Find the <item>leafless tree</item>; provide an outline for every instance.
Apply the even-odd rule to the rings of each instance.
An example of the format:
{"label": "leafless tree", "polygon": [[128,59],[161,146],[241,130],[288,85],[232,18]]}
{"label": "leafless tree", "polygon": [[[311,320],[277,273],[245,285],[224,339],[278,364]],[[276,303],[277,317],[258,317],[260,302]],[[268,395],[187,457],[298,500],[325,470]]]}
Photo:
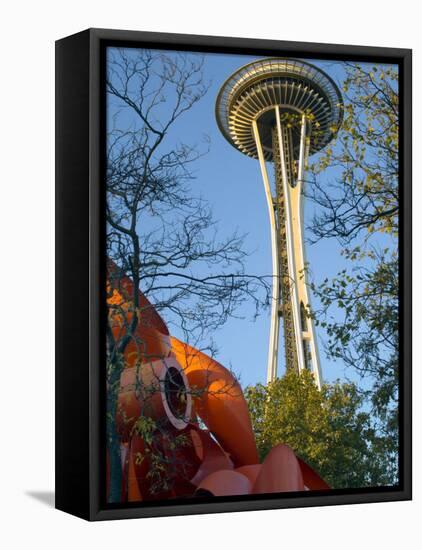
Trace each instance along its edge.
{"label": "leafless tree", "polygon": [[[107,99],[110,113],[107,138],[107,202],[106,209],[107,231],[107,257],[118,267],[113,276],[112,287],[119,288],[119,278],[130,277],[134,289],[139,289],[170,326],[176,326],[183,331],[186,341],[212,350],[212,333],[231,316],[246,299],[255,304],[256,315],[268,302],[270,280],[263,275],[245,273],[244,236],[236,233],[220,239],[209,205],[192,191],[191,184],[195,177],[193,169],[195,161],[208,152],[209,141],[206,137],[201,143],[188,144],[181,141],[177,131],[180,118],[197,104],[207,92],[208,84],[203,77],[203,58],[199,55],[178,53],[172,55],[157,51],[120,49],[112,49],[107,62]],[[109,324],[107,332],[108,372],[107,434],[112,477],[110,501],[118,501],[121,482],[120,473],[119,439],[115,427],[115,417],[120,376],[124,366],[123,355],[129,343],[136,340],[137,326],[148,313],[140,307],[139,295],[136,290],[127,299],[128,307],[109,305],[109,318],[120,314],[125,328],[117,339]]]}

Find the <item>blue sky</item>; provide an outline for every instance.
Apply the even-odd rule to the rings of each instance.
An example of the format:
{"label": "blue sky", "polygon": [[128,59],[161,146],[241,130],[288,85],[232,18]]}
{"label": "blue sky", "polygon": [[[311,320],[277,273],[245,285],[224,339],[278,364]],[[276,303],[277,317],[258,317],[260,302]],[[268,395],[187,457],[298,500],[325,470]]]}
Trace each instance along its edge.
{"label": "blue sky", "polygon": [[[211,82],[207,94],[173,126],[169,139],[189,143],[200,142],[205,135],[210,141],[210,152],[195,163],[195,178],[191,184],[193,194],[201,196],[208,201],[218,222],[219,233],[223,237],[237,231],[241,234],[246,234],[245,248],[252,253],[245,261],[246,273],[271,274],[270,232],[267,207],[258,161],[243,155],[229,144],[219,131],[215,118],[215,101],[222,83],[239,67],[258,57],[221,54],[205,54],[204,79]],[[263,312],[254,322],[252,307],[245,306],[238,312],[239,318],[231,319],[215,333],[214,338],[219,350],[217,358],[221,363],[230,368],[238,375],[243,386],[266,381],[269,322],[269,311]],[[344,258],[340,255],[341,246],[335,241],[326,239],[312,245],[306,243],[306,252],[312,274],[316,281],[333,276],[346,266]],[[321,327],[316,330],[319,343],[323,378],[326,382],[344,378],[344,369],[341,363],[328,360],[323,350],[323,345],[326,335]],[[308,61],[323,69],[340,85],[345,73],[342,64],[308,59]],[[119,112],[118,123],[123,129],[131,123],[131,113],[127,111]],[[108,121],[121,108],[114,98],[108,101]],[[305,228],[313,213],[313,205],[305,202]],[[284,372],[283,348],[280,349],[279,374]],[[314,307],[319,307],[315,299],[311,298]],[[174,336],[182,336],[174,330]],[[329,175],[321,175],[322,180]],[[346,373],[353,378],[353,373]]]}

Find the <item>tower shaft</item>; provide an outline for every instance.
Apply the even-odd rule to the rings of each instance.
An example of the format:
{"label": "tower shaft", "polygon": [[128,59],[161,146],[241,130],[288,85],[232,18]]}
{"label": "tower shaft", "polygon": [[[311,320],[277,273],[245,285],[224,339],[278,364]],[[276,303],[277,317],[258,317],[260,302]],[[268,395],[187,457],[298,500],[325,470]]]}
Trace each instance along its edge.
{"label": "tower shaft", "polygon": [[[280,152],[281,145],[279,141],[277,128],[273,128],[272,134],[274,157],[275,187],[276,191],[274,205],[276,212],[277,248],[279,265],[278,279],[272,283],[280,286],[279,294],[280,298],[276,314],[283,319],[285,360],[286,368],[300,372],[296,340],[296,329],[294,320],[295,302],[293,295],[293,283],[290,274],[287,236],[286,201],[284,195],[284,189],[282,159]],[[282,152],[284,156],[286,167],[287,189],[294,185],[294,167],[289,148],[290,142],[287,128],[281,127],[284,142]],[[271,370],[267,373],[270,380],[276,378],[277,364],[274,354],[269,350],[269,364],[272,363]]]}
{"label": "tower shaft", "polygon": [[270,185],[260,134],[256,121],[253,127],[270,214],[270,222],[272,237],[273,271],[273,286],[267,379],[268,383],[277,377],[280,322],[283,318],[284,345],[286,369],[292,369],[299,372],[305,368],[314,373],[316,383],[320,388],[321,378],[319,360],[316,338],[312,319],[308,315],[310,303],[307,290],[303,236],[303,209],[302,204],[303,178],[308,152],[307,123],[305,115],[301,117],[299,159],[294,158],[292,128],[286,123],[282,123],[280,107],[276,106],[275,111],[275,124],[272,130],[272,145],[275,182]]}

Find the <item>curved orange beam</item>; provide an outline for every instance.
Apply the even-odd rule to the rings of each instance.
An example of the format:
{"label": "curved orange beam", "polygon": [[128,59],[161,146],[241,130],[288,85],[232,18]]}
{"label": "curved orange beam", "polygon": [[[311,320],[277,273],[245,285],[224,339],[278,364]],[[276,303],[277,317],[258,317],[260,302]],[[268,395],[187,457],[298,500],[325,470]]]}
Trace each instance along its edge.
{"label": "curved orange beam", "polygon": [[[164,358],[170,354],[171,348],[169,333],[167,326],[155,308],[139,289],[137,291],[140,315],[134,337],[128,344],[125,351],[125,366],[131,367],[136,364]],[[123,338],[126,333],[126,326],[132,322],[132,314],[128,309],[128,304],[132,303],[135,290],[130,278],[122,274],[114,262],[108,259],[107,270],[107,303],[109,307],[109,313],[113,335],[116,340]]]}
{"label": "curved orange beam", "polygon": [[286,445],[278,444],[268,454],[262,464],[260,471],[252,488],[252,494],[296,491],[304,491],[305,489],[302,473],[299,463],[292,449]]}
{"label": "curved orange beam", "polygon": [[209,475],[219,470],[233,470],[233,463],[230,459],[227,454],[217,442],[213,439],[208,431],[192,426],[191,429],[191,436],[194,448],[199,459],[199,464],[194,476],[190,480],[193,485],[197,486],[205,478]]}
{"label": "curved orange beam", "polygon": [[310,490],[330,490],[331,488],[308,464],[298,457],[297,457],[301,470],[305,486]]}
{"label": "curved orange beam", "polygon": [[236,467],[259,462],[258,454],[247,404],[240,385],[230,371],[208,356],[176,338],[171,337],[171,346],[177,360],[184,370],[190,385],[196,412],[217,439],[221,445],[230,455]]}
{"label": "curved orange beam", "polygon": [[[170,336],[166,325],[156,310],[143,294],[138,290],[138,299],[141,312],[134,339],[129,343],[124,354],[125,368],[121,382],[126,391],[121,392],[119,397],[121,413],[127,418],[118,422],[123,440],[131,442],[124,469],[125,498],[131,501],[142,500],[142,495],[150,492],[146,478],[149,468],[147,459],[139,461],[139,457],[145,450],[143,441],[138,436],[132,437],[126,427],[127,419],[138,417],[140,403],[131,388],[134,384],[135,365],[161,363],[164,358],[177,361],[183,369],[190,386],[195,407],[193,418],[196,412],[217,440],[219,445],[212,439],[208,432],[189,425],[186,432],[192,443],[190,450],[181,450],[180,459],[188,458],[196,474],[189,480],[184,472],[178,481],[177,490],[152,497],[159,498],[189,493],[199,483],[199,495],[201,490],[217,495],[303,491],[305,487],[311,490],[329,489],[328,485],[286,445],[278,445],[271,450],[262,464],[260,464],[247,404],[240,386],[235,377],[219,363],[198,350]],[[108,268],[109,281],[107,286],[108,302],[112,319],[112,330],[116,339],[125,335],[125,322],[129,324],[132,318],[127,306],[135,290],[129,277],[119,278],[119,285],[113,286],[113,279],[118,269],[116,265],[109,261]],[[167,446],[166,436],[161,435],[161,444],[164,454]],[[157,402],[157,413],[161,416],[161,403]]]}
{"label": "curved orange beam", "polygon": [[236,469],[235,471],[247,477],[251,483],[252,487],[255,483],[257,478],[261,470],[262,466],[262,464],[250,464],[252,465],[243,466]]}
{"label": "curved orange beam", "polygon": [[206,477],[199,485],[195,493],[198,496],[204,496],[208,495],[217,496],[228,496],[249,494],[251,491],[251,482],[245,475],[233,470],[219,470]]}

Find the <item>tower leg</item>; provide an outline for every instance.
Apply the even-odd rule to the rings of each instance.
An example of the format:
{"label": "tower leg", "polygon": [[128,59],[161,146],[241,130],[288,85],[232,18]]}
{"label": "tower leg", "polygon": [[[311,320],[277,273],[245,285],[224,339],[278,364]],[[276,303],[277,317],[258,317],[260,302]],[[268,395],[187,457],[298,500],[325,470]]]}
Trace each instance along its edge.
{"label": "tower leg", "polygon": [[274,201],[272,194],[260,136],[256,121],[253,121],[253,131],[257,149],[267,202],[269,216],[271,236],[272,260],[272,286],[270,328],[270,332],[268,354],[267,379],[267,383],[273,381],[277,376],[279,337],[279,313],[280,295],[279,272],[279,262],[277,240],[277,228]]}

